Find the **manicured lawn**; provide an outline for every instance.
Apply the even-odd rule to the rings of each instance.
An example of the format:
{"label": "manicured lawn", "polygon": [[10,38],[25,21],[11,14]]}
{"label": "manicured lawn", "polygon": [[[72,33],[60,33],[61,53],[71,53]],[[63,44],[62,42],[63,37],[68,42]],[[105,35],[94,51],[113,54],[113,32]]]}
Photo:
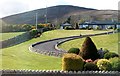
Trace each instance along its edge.
{"label": "manicured lawn", "polygon": [[[98,49],[102,48],[110,50],[110,51],[118,53],[118,33],[114,34],[108,35],[104,35],[91,37],[97,48]],[[81,38],[83,39],[77,39],[70,41],[64,43],[59,46],[59,48],[66,50],[68,50],[72,47],[80,48],[81,47],[83,42],[84,42],[85,38]],[[120,37],[120,32],[119,35]],[[120,45],[120,44],[119,43],[119,45]]]}
{"label": "manicured lawn", "polygon": [[10,38],[14,37],[23,33],[25,32],[11,32],[9,33],[0,33],[0,42],[2,40],[6,40]]}
{"label": "manicured lawn", "polygon": [[47,40],[55,38],[70,36],[82,34],[88,34],[93,33],[104,32],[106,31],[89,31],[81,30],[83,31],[77,30],[68,30],[70,31],[64,30],[53,30],[55,31],[50,31],[43,33],[41,37],[32,39],[33,40],[30,40],[15,46],[3,49],[2,48],[2,53],[1,51],[0,56],[2,56],[2,58],[0,58],[0,62],[2,62],[2,67],[0,67],[2,69],[33,69],[37,70],[36,69],[42,70],[46,69],[44,70],[61,70],[61,58],[54,57],[50,56],[43,55],[34,53],[35,52],[30,52],[28,49],[29,46],[34,43],[40,41]]}

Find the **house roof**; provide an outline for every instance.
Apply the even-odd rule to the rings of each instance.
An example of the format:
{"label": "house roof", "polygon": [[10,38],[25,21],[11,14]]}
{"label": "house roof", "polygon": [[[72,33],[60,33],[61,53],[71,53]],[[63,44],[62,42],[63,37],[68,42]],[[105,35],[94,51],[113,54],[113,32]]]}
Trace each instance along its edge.
{"label": "house roof", "polygon": [[112,25],[119,24],[117,22],[109,21],[93,21],[89,22],[81,23],[84,25]]}
{"label": "house roof", "polygon": [[65,23],[60,25],[64,26],[71,26],[71,24],[67,23]]}

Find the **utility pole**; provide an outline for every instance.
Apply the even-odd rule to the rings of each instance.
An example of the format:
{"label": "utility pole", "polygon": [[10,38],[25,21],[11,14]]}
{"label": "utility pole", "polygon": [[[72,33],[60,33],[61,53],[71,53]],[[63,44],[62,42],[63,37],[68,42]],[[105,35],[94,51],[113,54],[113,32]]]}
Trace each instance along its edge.
{"label": "utility pole", "polygon": [[46,19],[45,22],[47,25],[47,4],[46,7],[46,14],[45,12],[46,16],[45,14]]}
{"label": "utility pole", "polygon": [[38,29],[37,26],[38,22],[37,21],[38,20],[37,17],[37,12],[36,14],[36,31]]}

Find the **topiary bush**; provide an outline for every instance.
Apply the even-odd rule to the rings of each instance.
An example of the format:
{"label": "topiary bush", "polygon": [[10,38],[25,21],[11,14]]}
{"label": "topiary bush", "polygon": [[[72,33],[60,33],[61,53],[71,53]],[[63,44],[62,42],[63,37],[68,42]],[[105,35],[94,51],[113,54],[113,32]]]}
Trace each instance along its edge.
{"label": "topiary bush", "polygon": [[90,59],[94,60],[99,59],[99,55],[97,49],[95,45],[91,39],[90,37],[86,37],[85,41],[84,41],[80,50],[79,56],[80,55],[84,58],[82,59],[88,60],[86,59]]}
{"label": "topiary bush", "polygon": [[79,71],[83,69],[83,67],[84,63],[82,58],[78,55],[71,53],[67,53],[69,54],[65,54],[62,58],[62,70],[65,71]]}
{"label": "topiary bush", "polygon": [[95,71],[99,70],[99,69],[96,64],[89,62],[84,65],[84,70],[87,71]]}
{"label": "topiary bush", "polygon": [[115,71],[120,71],[120,58],[116,57],[109,59],[110,62],[112,66],[112,70]]}
{"label": "topiary bush", "polygon": [[115,57],[119,57],[119,55],[115,53],[111,52],[106,52],[108,53],[104,54],[104,58],[107,59],[109,59]]}
{"label": "topiary bush", "polygon": [[104,59],[100,59],[99,61],[98,59],[97,65],[99,69],[103,71],[103,70],[106,71],[110,71],[112,68],[112,66],[110,62],[108,61],[110,60]]}
{"label": "topiary bush", "polygon": [[80,51],[80,49],[78,48],[70,48],[68,51],[68,53],[74,53],[78,55]]}

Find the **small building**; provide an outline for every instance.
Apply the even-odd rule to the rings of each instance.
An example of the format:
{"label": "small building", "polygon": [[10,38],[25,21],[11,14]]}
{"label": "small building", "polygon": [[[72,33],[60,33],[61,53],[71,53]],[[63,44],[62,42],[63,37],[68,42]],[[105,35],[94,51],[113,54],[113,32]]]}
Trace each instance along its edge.
{"label": "small building", "polygon": [[71,27],[72,27],[72,24],[66,22],[66,23],[60,25],[60,29],[64,29],[66,26]]}

